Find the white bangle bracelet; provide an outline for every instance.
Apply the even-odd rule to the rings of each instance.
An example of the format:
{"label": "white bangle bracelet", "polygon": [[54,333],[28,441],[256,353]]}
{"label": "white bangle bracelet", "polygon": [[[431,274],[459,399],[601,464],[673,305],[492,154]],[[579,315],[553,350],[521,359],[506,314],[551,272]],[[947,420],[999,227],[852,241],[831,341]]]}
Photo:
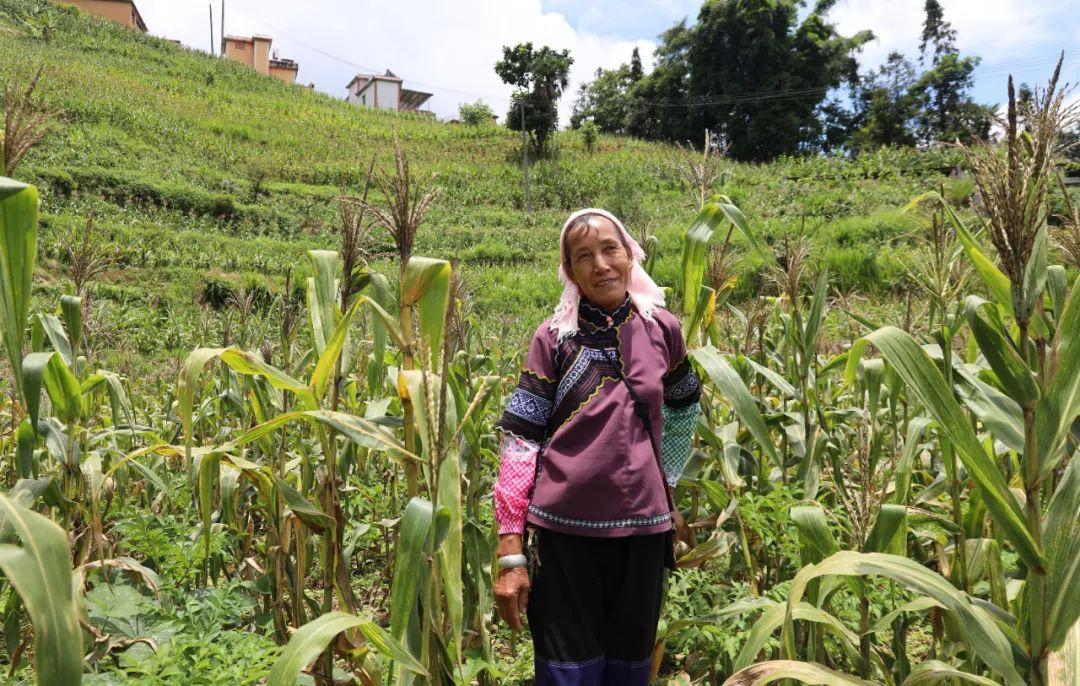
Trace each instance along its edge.
{"label": "white bangle bracelet", "polygon": [[524,554],[513,554],[499,557],[497,561],[498,567],[501,569],[505,569],[521,567],[525,567],[527,563],[526,558]]}

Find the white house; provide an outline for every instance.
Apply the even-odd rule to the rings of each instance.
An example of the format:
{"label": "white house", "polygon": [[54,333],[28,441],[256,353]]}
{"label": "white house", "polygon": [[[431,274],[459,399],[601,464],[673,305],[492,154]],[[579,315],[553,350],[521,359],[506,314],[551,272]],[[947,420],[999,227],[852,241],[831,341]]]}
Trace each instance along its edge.
{"label": "white house", "polygon": [[404,88],[402,79],[387,69],[384,75],[357,74],[347,85],[346,101],[363,107],[387,109],[399,111],[418,111],[431,98],[433,94]]}

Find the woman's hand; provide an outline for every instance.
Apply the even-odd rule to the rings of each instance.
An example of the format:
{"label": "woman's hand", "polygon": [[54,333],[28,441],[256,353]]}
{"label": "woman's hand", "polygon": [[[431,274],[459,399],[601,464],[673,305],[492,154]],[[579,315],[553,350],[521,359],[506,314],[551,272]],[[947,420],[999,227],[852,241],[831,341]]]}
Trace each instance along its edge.
{"label": "woman's hand", "polygon": [[[498,570],[493,590],[499,615],[515,631],[520,631],[522,627],[521,616],[526,612],[529,593],[531,587],[527,569],[523,567]],[[522,553],[522,536],[515,534],[505,534],[499,537],[498,557]]]}
{"label": "woman's hand", "polygon": [[675,530],[676,547],[680,541],[688,548],[692,548],[694,543],[691,532],[680,511],[676,509],[672,511],[672,519]]}

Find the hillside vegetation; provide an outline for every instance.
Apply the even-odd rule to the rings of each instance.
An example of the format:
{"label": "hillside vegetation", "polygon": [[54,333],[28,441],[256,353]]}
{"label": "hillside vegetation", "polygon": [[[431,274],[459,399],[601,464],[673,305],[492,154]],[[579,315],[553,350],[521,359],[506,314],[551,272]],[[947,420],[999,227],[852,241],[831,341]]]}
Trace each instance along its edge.
{"label": "hillside vegetation", "polygon": [[[236,64],[131,31],[44,0],[1,0],[0,5],[0,79],[25,82],[39,64],[47,65],[41,88],[41,103],[58,112],[54,129],[27,158],[17,176],[42,187],[46,275],[37,280],[47,309],[64,287],[62,236],[84,225],[90,215],[113,265],[94,289],[96,322],[144,359],[170,358],[219,336],[224,323],[195,305],[206,289],[282,291],[286,272],[302,264],[306,249],[338,245],[336,195],[359,193],[369,163],[392,164],[392,138],[396,130],[418,174],[433,175],[442,192],[419,234],[414,253],[458,260],[470,296],[468,309],[482,331],[512,332],[516,344],[549,310],[558,291],[555,245],[559,226],[570,210],[601,205],[621,216],[635,234],[646,228],[660,237],[659,277],[670,278],[678,268],[678,236],[696,210],[696,198],[669,165],[686,154],[674,147],[604,136],[590,153],[577,131],[558,134],[554,156],[531,167],[531,212],[526,212],[518,136],[499,126],[464,127],[436,122],[422,116],[363,110],[299,85],[289,86]],[[914,223],[896,211],[921,190],[941,184],[958,201],[969,195],[971,183],[944,178],[958,161],[954,153],[883,151],[854,159],[782,159],[768,166],[729,164],[714,190],[732,198],[766,239],[804,230],[841,289],[878,297],[904,291],[903,261]],[[765,286],[760,258],[740,262],[736,300]],[[393,243],[385,232],[376,230],[370,252],[373,268],[393,274]]]}

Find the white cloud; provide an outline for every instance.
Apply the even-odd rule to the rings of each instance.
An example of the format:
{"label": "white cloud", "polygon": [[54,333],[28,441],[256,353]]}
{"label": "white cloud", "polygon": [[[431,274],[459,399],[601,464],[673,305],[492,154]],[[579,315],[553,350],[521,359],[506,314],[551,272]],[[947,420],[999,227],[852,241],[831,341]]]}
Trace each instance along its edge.
{"label": "white cloud", "polygon": [[[1052,44],[1059,27],[1054,24],[1058,19],[1069,21],[1073,0],[1042,0],[1038,3],[1027,0],[942,0],[945,18],[957,32],[957,45],[963,55],[980,55],[986,67],[1009,62],[1027,66],[1028,59],[1020,62],[1018,58],[1051,53],[1065,46]],[[924,15],[923,0],[841,0],[830,14],[843,35],[851,35],[863,29],[871,29],[878,38],[865,47],[860,62],[866,69],[881,65],[889,51],[898,50],[911,57],[917,56]]]}
{"label": "white cloud", "polygon": [[[561,119],[565,125],[580,83],[591,79],[597,67],[612,67],[629,60],[632,49],[637,46],[647,67],[656,44],[647,40],[631,41],[575,30],[560,12],[543,11],[539,0],[463,0],[453,3],[400,0],[396,2],[334,0],[300,3],[277,0],[226,0],[225,32],[242,35],[262,33],[272,36],[279,55],[299,61],[299,83],[314,82],[319,90],[344,98],[346,84],[356,72],[392,70],[403,78],[406,87],[435,93],[429,105],[441,118],[455,115],[459,103],[482,99],[504,118],[512,88],[503,84],[494,71],[494,65],[502,56],[502,46],[526,41],[570,51],[575,60],[571,72],[571,83],[560,105]],[[210,42],[206,5],[170,0],[139,0],[139,7],[152,33],[181,40],[185,45],[206,50]],[[219,31],[220,1],[214,0],[215,31]]]}

